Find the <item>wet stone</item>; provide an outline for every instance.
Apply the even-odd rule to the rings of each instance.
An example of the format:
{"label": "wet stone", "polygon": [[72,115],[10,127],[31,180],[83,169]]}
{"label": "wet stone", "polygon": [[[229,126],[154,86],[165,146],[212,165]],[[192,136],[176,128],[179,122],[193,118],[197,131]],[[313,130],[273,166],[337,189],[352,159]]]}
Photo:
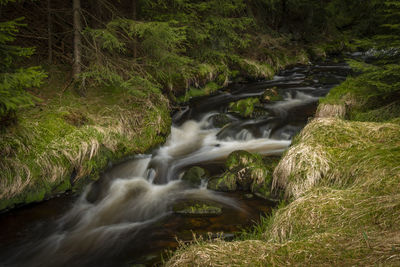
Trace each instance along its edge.
{"label": "wet stone", "polygon": [[[266,199],[270,198],[270,191],[273,171],[280,157],[267,157],[263,158],[257,154],[253,154],[242,150],[231,152],[226,161],[226,166],[227,170],[221,177],[210,180],[207,188],[218,191],[233,191],[237,189],[243,191],[251,192],[259,197]],[[251,193],[249,197],[253,197]]]}
{"label": "wet stone", "polygon": [[193,186],[198,186],[201,184],[201,180],[206,178],[207,177],[207,173],[205,169],[201,168],[202,167],[195,166],[186,171],[182,178],[182,180],[187,182],[188,183]]}
{"label": "wet stone", "polygon": [[252,118],[256,119],[260,119],[267,118],[270,116],[270,112],[267,110],[263,108],[257,107],[256,107],[252,114]]}
{"label": "wet stone", "polygon": [[225,114],[218,114],[212,117],[212,123],[214,127],[218,128],[222,128],[233,121],[230,117]]}
{"label": "wet stone", "polygon": [[229,108],[230,112],[238,113],[239,114],[243,117],[247,118],[251,116],[254,110],[255,106],[255,105],[259,104],[259,99],[257,98],[245,98],[247,99],[238,100],[240,101],[230,103]]}
{"label": "wet stone", "polygon": [[208,183],[207,188],[211,190],[227,192],[236,191],[237,187],[237,181],[235,175],[231,173],[227,172],[221,177],[212,178]]}
{"label": "wet stone", "polygon": [[276,87],[272,87],[274,88],[270,88],[266,89],[260,98],[260,101],[263,103],[268,103],[272,101],[276,101],[283,100],[283,98],[278,92]]}

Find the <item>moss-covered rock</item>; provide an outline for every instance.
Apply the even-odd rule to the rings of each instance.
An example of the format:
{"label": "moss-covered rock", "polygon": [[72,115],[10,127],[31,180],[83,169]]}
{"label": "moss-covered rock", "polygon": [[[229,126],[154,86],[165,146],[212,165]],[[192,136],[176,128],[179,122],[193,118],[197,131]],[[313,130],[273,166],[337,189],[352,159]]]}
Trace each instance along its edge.
{"label": "moss-covered rock", "polygon": [[207,188],[212,190],[225,192],[236,191],[237,187],[237,182],[236,175],[232,173],[228,172],[227,172],[222,175],[222,177],[215,178],[211,178],[209,182],[208,183]]}
{"label": "moss-covered rock", "polygon": [[240,169],[246,167],[248,167],[256,165],[261,165],[262,163],[262,158],[260,155],[251,153],[243,150],[239,150],[231,153],[228,157],[226,161],[226,166],[229,171],[232,171]]}
{"label": "moss-covered rock", "polygon": [[262,96],[260,97],[260,101],[264,103],[267,103],[273,101],[278,101],[283,99],[283,98],[278,92],[276,87],[272,87],[274,88],[269,88],[265,90]]}
{"label": "moss-covered rock", "polygon": [[250,191],[259,196],[265,198],[269,198],[270,194],[269,195],[271,184],[273,171],[278,162],[278,157],[268,157],[264,159],[259,154],[253,154],[242,150],[231,152],[226,161],[226,166],[227,170],[221,177],[212,179],[209,181],[208,188],[213,190],[222,191],[234,191],[238,189],[245,191]]}
{"label": "moss-covered rock", "polygon": [[231,112],[239,113],[241,116],[246,117],[250,117],[252,114],[254,110],[256,104],[259,104],[259,99],[257,98],[247,98],[234,102],[230,103],[229,108]]}
{"label": "moss-covered rock", "polygon": [[201,184],[201,180],[206,178],[207,177],[207,173],[205,169],[204,169],[200,167],[196,166],[189,169],[189,170],[185,172],[182,178],[182,180],[187,182],[188,183],[193,186],[198,186]]}
{"label": "moss-covered rock", "polygon": [[216,115],[212,117],[212,123],[214,127],[218,128],[222,128],[233,121],[232,120],[230,117],[225,114],[216,114]]}
{"label": "moss-covered rock", "polygon": [[255,195],[261,198],[268,199],[271,197],[271,189],[272,173],[271,173],[268,178],[269,179],[264,179],[268,181],[269,182],[264,182],[260,184],[256,183],[253,183],[251,187],[251,190],[254,194]]}
{"label": "moss-covered rock", "polygon": [[228,157],[226,162],[226,166],[230,173],[232,173],[236,178],[237,183],[241,189],[247,191],[252,189],[253,184],[262,185],[266,182],[268,171],[265,166],[261,156],[257,154],[253,154],[246,151],[233,151]]}
{"label": "moss-covered rock", "polygon": [[173,210],[176,214],[178,214],[186,216],[195,216],[195,217],[199,216],[203,217],[204,216],[217,216],[222,214],[222,207],[217,204],[206,201],[188,201],[180,203],[174,205]]}

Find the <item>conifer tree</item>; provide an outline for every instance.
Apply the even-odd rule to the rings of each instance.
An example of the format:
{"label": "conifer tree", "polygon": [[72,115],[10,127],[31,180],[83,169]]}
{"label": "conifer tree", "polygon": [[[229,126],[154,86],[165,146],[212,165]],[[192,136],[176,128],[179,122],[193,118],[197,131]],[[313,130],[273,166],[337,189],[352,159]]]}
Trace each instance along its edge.
{"label": "conifer tree", "polygon": [[385,4],[384,15],[384,24],[380,25],[384,28],[384,33],[377,36],[377,38],[383,46],[395,48],[400,48],[400,1],[385,1],[384,6]]}
{"label": "conifer tree", "polygon": [[[33,104],[34,97],[25,90],[26,88],[40,86],[43,80],[46,76],[44,72],[38,67],[32,67],[24,68],[18,67],[19,61],[30,56],[34,53],[34,48],[31,47],[27,48],[21,47],[13,44],[20,27],[27,26],[22,23],[23,19],[22,17],[12,20],[0,22],[0,62],[3,62],[0,66],[0,126],[4,126],[15,118],[15,113],[18,108],[25,107]],[[13,0],[0,0],[0,5],[3,6],[9,2],[13,2]]]}

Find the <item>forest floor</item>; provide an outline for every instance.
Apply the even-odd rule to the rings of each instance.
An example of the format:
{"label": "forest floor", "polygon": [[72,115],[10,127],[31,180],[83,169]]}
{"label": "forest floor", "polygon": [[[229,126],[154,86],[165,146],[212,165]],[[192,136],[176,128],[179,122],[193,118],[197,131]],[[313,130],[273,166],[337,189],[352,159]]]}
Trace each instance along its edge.
{"label": "forest floor", "polygon": [[88,88],[84,97],[78,95],[71,86],[67,88],[68,81],[65,77],[65,71],[59,70],[54,70],[49,74],[50,79],[39,89],[31,92],[42,100],[34,107],[28,108],[18,113],[18,122],[5,130],[0,136],[0,152],[3,159],[0,163],[0,170],[2,177],[0,184],[0,211],[17,205],[40,201],[71,189],[79,189],[89,181],[98,179],[100,172],[107,168],[109,164],[120,160],[134,154],[142,153],[164,141],[169,132],[171,121],[168,100],[161,94],[153,94],[145,98],[136,98],[121,90],[113,88]]}
{"label": "forest floor", "polygon": [[378,101],[374,92],[366,88],[366,76],[361,75],[355,78],[351,77],[341,85],[333,89],[326,98],[322,99],[316,116],[299,134],[274,171],[273,190],[284,192],[284,200],[275,211],[252,229],[246,231],[232,243],[221,240],[195,240],[190,245],[185,244],[166,262],[167,266],[280,266],[338,265],[340,266],[371,265],[399,266],[400,262],[400,169],[400,103],[394,98]]}

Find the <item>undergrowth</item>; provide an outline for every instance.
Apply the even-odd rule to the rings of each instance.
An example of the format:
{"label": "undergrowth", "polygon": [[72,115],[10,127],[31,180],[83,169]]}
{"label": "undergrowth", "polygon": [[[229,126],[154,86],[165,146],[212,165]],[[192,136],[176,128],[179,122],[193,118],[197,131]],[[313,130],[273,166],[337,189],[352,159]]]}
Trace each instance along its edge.
{"label": "undergrowth", "polygon": [[34,107],[25,110],[18,114],[18,123],[7,128],[0,134],[0,151],[1,155],[0,166],[1,179],[0,184],[0,210],[11,207],[16,204],[38,201],[69,189],[79,187],[88,182],[86,178],[97,179],[110,162],[115,162],[126,156],[136,153],[142,153],[153,146],[164,141],[169,129],[170,121],[168,103],[162,94],[152,94],[145,98],[138,98],[121,89],[109,88],[94,88],[87,91],[86,97],[81,97],[69,90],[65,92],[54,90],[54,86],[62,88],[61,84],[54,84],[50,83],[47,88],[43,88],[35,94],[43,100]]}

